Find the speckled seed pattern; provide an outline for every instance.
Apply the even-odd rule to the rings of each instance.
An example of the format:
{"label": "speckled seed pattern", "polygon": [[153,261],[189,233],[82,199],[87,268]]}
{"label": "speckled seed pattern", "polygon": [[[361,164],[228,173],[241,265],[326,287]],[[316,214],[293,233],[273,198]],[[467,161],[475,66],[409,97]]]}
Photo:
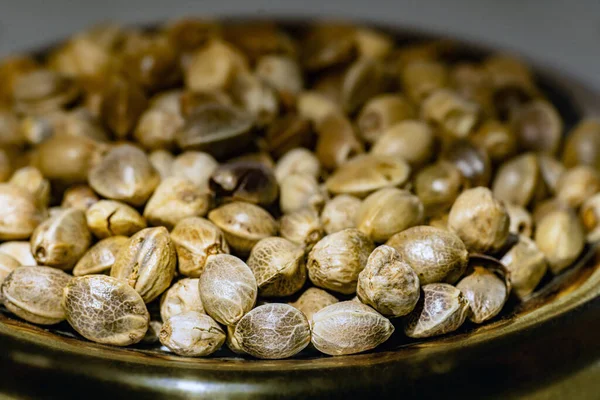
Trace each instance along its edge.
{"label": "speckled seed pattern", "polygon": [[344,301],[325,307],[312,316],[312,344],[320,351],[329,355],[345,355],[358,353],[370,350],[385,342],[394,332],[394,328],[390,321],[370,307],[357,301]]}
{"label": "speckled seed pattern", "polygon": [[306,316],[296,308],[286,304],[273,303],[257,307],[245,315],[236,325],[233,335],[238,346],[245,352],[255,357],[265,359],[279,359],[291,357],[301,351],[311,342],[311,330]]}
{"label": "speckled seed pattern", "polygon": [[501,310],[508,298],[509,291],[504,281],[499,278],[496,274],[482,267],[475,267],[474,272],[462,279],[456,286],[468,300],[469,304],[469,319],[473,322],[478,323],[482,323],[496,316]]}
{"label": "speckled seed pattern", "polygon": [[130,238],[128,243],[119,253],[111,270],[111,276],[116,278],[123,279],[141,295],[145,302],[149,303],[156,298],[169,287],[175,273],[177,259],[175,249],[166,228],[162,227],[147,228],[139,232]]}
{"label": "speckled seed pattern", "polygon": [[230,252],[230,250],[223,233],[218,227],[208,220],[200,217],[192,217],[179,221],[170,235],[176,249],[178,258],[178,271],[183,275],[191,277],[199,277],[204,269],[207,259],[209,255],[226,254]]}
{"label": "speckled seed pattern", "polygon": [[307,266],[310,280],[317,286],[345,294],[355,293],[358,276],[365,266],[369,255],[374,248],[374,244],[361,232],[356,229],[350,228],[345,230],[326,236],[317,243],[308,255]]}
{"label": "speckled seed pattern", "polygon": [[166,319],[160,331],[159,338],[161,343],[174,353],[183,356],[194,357],[210,355],[217,350],[224,344],[226,337],[225,332],[212,318],[205,314],[195,311],[188,311],[170,317]]}
{"label": "speckled seed pattern", "polygon": [[63,306],[69,324],[80,334],[90,340],[100,343],[118,346],[127,346],[141,341],[144,337],[148,328],[150,317],[143,300],[139,294],[124,281],[104,275],[90,275],[72,279],[64,289]]}
{"label": "speckled seed pattern", "polygon": [[49,325],[55,324],[65,319],[65,312],[61,305],[63,289],[71,279],[71,276],[55,268],[43,267],[22,266],[15,269],[4,279],[1,287],[3,303],[8,310],[25,320],[36,324]]}
{"label": "speckled seed pattern", "polygon": [[421,298],[414,311],[405,319],[404,331],[407,336],[415,338],[421,338],[441,335],[458,329],[464,322],[468,314],[469,308],[469,303],[467,298],[455,287],[444,283],[432,283],[422,287],[423,292]]}
{"label": "speckled seed pattern", "polygon": [[220,323],[226,325],[232,325],[238,322],[255,305],[258,289],[255,277],[249,267],[240,259],[231,255],[222,254],[209,256],[205,269],[199,279],[199,291],[202,303],[207,314]]}
{"label": "speckled seed pattern", "polygon": [[300,246],[280,237],[271,237],[260,240],[253,248],[247,261],[247,265],[252,271],[256,279],[260,294],[267,297],[272,296],[279,297],[288,296],[293,294],[302,288],[306,280],[306,269],[304,259],[304,249]]}
{"label": "speckled seed pattern", "polygon": [[393,247],[418,275],[421,285],[438,282],[455,283],[466,270],[468,259],[468,252],[464,244],[456,234],[443,229],[427,226],[418,226],[406,230],[393,236],[387,241],[386,245]]}
{"label": "speckled seed pattern", "polygon": [[358,298],[364,303],[372,307],[383,315],[394,317],[404,316],[413,310],[420,296],[420,286],[418,276],[408,263],[402,260],[398,252],[390,246],[383,245],[376,248],[369,257],[365,269],[359,274],[357,290]]}

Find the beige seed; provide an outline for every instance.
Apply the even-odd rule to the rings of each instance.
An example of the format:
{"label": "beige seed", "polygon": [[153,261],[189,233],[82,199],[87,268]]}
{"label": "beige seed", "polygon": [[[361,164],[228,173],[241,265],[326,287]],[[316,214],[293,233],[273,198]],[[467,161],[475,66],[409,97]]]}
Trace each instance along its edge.
{"label": "beige seed", "polygon": [[270,297],[281,297],[288,296],[293,294],[302,288],[306,280],[306,268],[304,260],[304,251],[303,247],[293,243],[286,239],[279,237],[270,237],[262,239],[253,247],[247,262],[248,267],[252,270],[257,282],[259,292],[261,296]]}
{"label": "beige seed", "polygon": [[572,210],[556,210],[543,217],[538,223],[535,232],[535,242],[537,246],[544,254],[553,273],[557,274],[572,264],[582,252],[585,242],[585,233],[581,223]]}
{"label": "beige seed", "polygon": [[371,149],[371,153],[377,155],[400,157],[413,166],[419,166],[424,164],[430,160],[434,153],[435,137],[432,129],[426,123],[415,120],[406,120],[391,126],[384,130]]}
{"label": "beige seed", "polygon": [[1,289],[4,306],[12,313],[27,321],[37,324],[48,325],[59,323],[65,319],[65,312],[61,306],[61,302],[64,288],[73,277],[59,270],[49,267],[23,266],[15,269],[4,279]]}
{"label": "beige seed", "polygon": [[72,186],[65,191],[62,202],[61,207],[66,208],[74,208],[79,209],[85,212],[93,205],[100,200],[93,190],[89,186],[85,185],[76,185]]}
{"label": "beige seed", "polygon": [[176,315],[192,311],[205,314],[205,312],[199,293],[199,280],[196,278],[185,278],[178,281],[174,284],[162,295],[160,303],[160,313],[162,321],[165,322],[170,318]]}
{"label": "beige seed", "polygon": [[113,236],[101,240],[89,249],[78,261],[73,270],[73,276],[81,276],[93,274],[109,273],[116,259],[118,253],[128,242],[129,238],[122,236]]}
{"label": "beige seed", "polygon": [[180,221],[188,217],[203,216],[208,212],[212,200],[209,193],[204,192],[190,181],[184,178],[171,177],[162,181],[156,189],[148,201],[144,209],[144,216],[151,225],[157,226],[161,225],[171,229]]}
{"label": "beige seed", "polygon": [[132,207],[122,202],[109,200],[101,200],[89,208],[86,213],[86,217],[89,230],[98,238],[100,239],[112,236],[130,236],[143,229],[147,226],[145,219]]}
{"label": "beige seed", "polygon": [[448,222],[449,228],[459,236],[470,251],[483,253],[500,249],[506,241],[509,231],[509,217],[503,204],[495,198],[489,189],[482,187],[477,187],[463,192],[456,200],[450,211]]}
{"label": "beige seed", "polygon": [[73,278],[65,288],[62,303],[69,323],[77,332],[87,339],[99,343],[120,346],[127,346],[139,342],[144,338],[149,326],[150,316],[142,298],[126,281],[103,275],[89,275],[81,277]]}
{"label": "beige seed", "polygon": [[10,180],[9,183],[25,190],[31,194],[34,198],[38,207],[43,208],[48,207],[50,196],[50,183],[41,173],[37,168],[29,166],[30,167],[24,167],[15,171]]}
{"label": "beige seed", "polygon": [[289,151],[279,159],[275,167],[274,172],[276,178],[279,183],[281,183],[285,177],[294,174],[303,174],[318,178],[321,168],[318,158],[309,150],[302,148],[297,148]]}
{"label": "beige seed", "polygon": [[114,147],[89,173],[89,183],[92,188],[101,195],[112,200],[120,200],[135,206],[139,206],[145,203],[160,182],[158,171],[154,168],[143,151],[131,145],[125,144]]}
{"label": "beige seed", "polygon": [[463,324],[467,316],[469,309],[469,301],[457,288],[445,283],[432,283],[422,287],[423,293],[420,300],[415,309],[405,320],[404,333],[408,336],[414,338],[420,338],[436,336],[455,331]]}
{"label": "beige seed", "polygon": [[349,228],[355,228],[356,226],[355,220],[361,205],[361,200],[353,196],[341,194],[343,195],[338,195],[326,203],[321,215],[321,220],[326,233],[331,234]]}
{"label": "beige seed", "polygon": [[251,269],[240,259],[230,255],[220,254],[209,256],[203,272],[199,280],[199,291],[201,300],[206,312],[218,322],[225,325],[234,325],[248,312],[255,306],[258,288],[256,281]]}
{"label": "beige seed", "polygon": [[233,340],[241,350],[255,357],[265,359],[278,359],[289,358],[303,350],[311,341],[311,332],[309,324],[304,314],[290,305],[274,303],[260,306],[247,313],[236,325],[233,334]]}
{"label": "beige seed", "polygon": [[424,208],[422,203],[419,198],[408,191],[394,188],[387,188],[376,191],[363,200],[359,209],[355,217],[356,227],[375,242],[384,242],[397,233],[416,225],[422,223],[424,216]]}
{"label": "beige seed", "polygon": [[514,292],[521,299],[525,298],[533,292],[543,277],[546,273],[548,266],[544,255],[537,247],[534,241],[527,237],[521,235],[518,242],[504,255],[500,261],[506,268],[510,274],[509,277]]}
{"label": "beige seed", "polygon": [[368,258],[374,247],[373,243],[360,230],[349,228],[326,236],[316,244],[308,255],[307,266],[310,280],[317,286],[344,294],[351,294],[355,292],[359,273],[364,269]]}
{"label": "beige seed", "polygon": [[131,237],[128,242],[118,254],[111,270],[111,276],[125,281],[140,294],[145,303],[149,303],[165,291],[170,285],[175,273],[177,260],[175,248],[165,227],[143,229]]}
{"label": "beige seed", "polygon": [[292,242],[302,246],[308,251],[323,237],[324,233],[323,228],[318,213],[312,209],[302,209],[282,216],[280,223],[280,235],[284,238]]}
{"label": "beige seed", "polygon": [[222,230],[228,243],[233,250],[243,255],[248,254],[252,248],[260,239],[275,235],[278,229],[277,223],[271,215],[265,210],[253,204],[241,202],[233,202],[224,205],[209,212],[208,219]]}
{"label": "beige seed", "polygon": [[389,156],[359,155],[341,166],[327,179],[326,186],[329,191],[334,194],[349,194],[359,197],[363,197],[377,190],[390,187],[396,187],[405,183],[410,175],[410,168],[408,164],[401,159]]}
{"label": "beige seed", "polygon": [[148,156],[148,158],[153,167],[157,170],[160,176],[161,181],[169,177],[173,176],[173,166],[175,159],[172,153],[165,150],[156,150],[151,152]]}
{"label": "beige seed", "polygon": [[176,354],[183,356],[194,357],[207,356],[218,350],[225,343],[226,335],[222,328],[209,316],[195,311],[188,311],[169,317],[164,323],[159,333],[160,342],[170,350]]}
{"label": "beige seed", "polygon": [[87,227],[85,215],[83,211],[73,208],[69,208],[48,219],[38,226],[33,233],[31,239],[31,251],[36,260],[40,265],[44,265],[66,270],[72,269],[75,264],[83,255],[91,244],[91,235]]}
{"label": "beige seed", "polygon": [[314,314],[324,308],[332,304],[338,303],[339,301],[336,297],[321,289],[314,287],[310,287],[304,291],[300,297],[296,301],[289,304],[303,312],[310,323]]}
{"label": "beige seed", "polygon": [[344,301],[327,306],[314,314],[312,320],[312,344],[321,352],[330,355],[342,355],[355,354],[373,349],[388,340],[394,331],[394,327],[389,320],[368,306],[355,301]]}
{"label": "beige seed", "polygon": [[36,199],[30,193],[23,189],[7,183],[0,183],[0,240],[9,240],[28,239],[36,227],[41,223],[45,216],[45,211],[36,204]]}
{"label": "beige seed", "polygon": [[364,270],[359,274],[357,290],[358,298],[364,303],[372,307],[383,315],[394,317],[404,316],[413,310],[420,296],[420,286],[418,276],[408,263],[403,260],[398,252],[392,247],[383,245],[376,248],[369,257]]}
{"label": "beige seed", "polygon": [[181,220],[175,227],[171,233],[171,237],[178,255],[178,264],[179,272],[183,275],[193,277],[197,277],[201,275],[208,258],[210,255],[221,254],[227,254],[230,250],[223,233],[218,227],[204,218],[192,217]]}
{"label": "beige seed", "polygon": [[306,208],[314,209],[316,211],[320,211],[323,207],[326,201],[326,195],[321,188],[318,182],[313,176],[305,174],[291,174],[282,179],[280,183],[280,208],[283,213],[289,213]]}
{"label": "beige seed", "polygon": [[495,273],[481,266],[475,264],[473,272],[461,280],[456,286],[468,300],[470,309],[469,314],[469,318],[472,322],[480,324],[496,316],[501,310],[508,298],[509,289],[503,280],[498,277]]}
{"label": "beige seed", "polygon": [[556,190],[556,197],[565,203],[574,208],[581,206],[585,200],[600,191],[600,175],[595,168],[588,166],[578,166],[567,170],[562,174],[557,183]]}
{"label": "beige seed", "polygon": [[173,176],[185,178],[191,181],[203,191],[209,191],[209,179],[210,177],[218,166],[217,161],[209,154],[201,152],[187,151],[176,157],[173,163]]}
{"label": "beige seed", "polygon": [[37,262],[34,257],[31,251],[31,245],[29,241],[8,241],[0,244],[0,252],[8,255],[14,258],[18,261],[20,265],[29,266],[36,266]]}
{"label": "beige seed", "polygon": [[464,273],[468,260],[468,253],[464,244],[457,235],[449,231],[431,226],[416,226],[392,236],[385,244],[397,250],[401,257],[418,275],[421,285],[439,282],[455,283]]}

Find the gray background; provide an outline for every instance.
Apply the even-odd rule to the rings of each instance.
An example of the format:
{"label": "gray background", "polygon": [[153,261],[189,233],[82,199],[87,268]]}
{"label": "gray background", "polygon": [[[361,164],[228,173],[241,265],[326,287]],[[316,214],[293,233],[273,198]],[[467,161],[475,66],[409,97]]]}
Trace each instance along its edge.
{"label": "gray background", "polygon": [[0,0],[0,54],[6,54],[21,49],[30,49],[53,41],[96,22],[111,20],[126,22],[153,21],[185,15],[247,15],[254,16],[277,15],[335,16],[376,20],[445,33],[461,38],[474,39],[528,54],[542,63],[583,78],[600,89],[600,0],[573,0],[569,1],[551,0],[425,0],[415,1],[397,0],[393,1],[375,0],[298,0],[290,1],[256,0],[217,1],[155,0],[81,0],[77,1],[59,0]]}

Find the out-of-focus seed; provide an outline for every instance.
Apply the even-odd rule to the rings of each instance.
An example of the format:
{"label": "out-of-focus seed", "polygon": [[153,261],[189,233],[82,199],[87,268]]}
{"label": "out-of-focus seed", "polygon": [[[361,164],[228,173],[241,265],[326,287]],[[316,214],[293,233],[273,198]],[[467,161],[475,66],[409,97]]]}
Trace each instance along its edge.
{"label": "out-of-focus seed", "polygon": [[211,205],[212,198],[209,193],[203,191],[192,182],[184,178],[174,177],[169,177],[161,182],[149,199],[144,209],[144,216],[149,224],[156,226],[164,226],[171,230],[179,221],[189,217],[203,216],[207,213]]}
{"label": "out-of-focus seed", "polygon": [[556,190],[556,197],[561,201],[574,208],[578,208],[583,202],[596,193],[600,191],[600,173],[593,167],[584,165],[571,168],[565,171],[560,177],[557,183]]}
{"label": "out-of-focus seed", "polygon": [[414,108],[404,96],[397,94],[383,94],[369,99],[364,106],[358,116],[357,123],[361,138],[370,143],[374,142],[389,128],[397,123],[407,119],[413,118],[416,114]]}
{"label": "out-of-focus seed", "polygon": [[447,87],[449,83],[449,74],[447,68],[444,64],[434,61],[414,61],[406,65],[403,69],[401,75],[401,83],[407,95],[413,103],[418,105],[437,89]]}
{"label": "out-of-focus seed", "polygon": [[292,242],[305,247],[306,251],[310,251],[314,245],[322,238],[324,234],[323,227],[318,214],[314,209],[301,209],[294,212],[283,215],[280,221],[280,233],[282,237]]}
{"label": "out-of-focus seed", "polygon": [[565,140],[565,144],[562,155],[562,161],[567,168],[573,167],[577,165],[587,165],[599,169],[600,167],[600,121],[593,119],[584,119],[569,132]]}
{"label": "out-of-focus seed", "polygon": [[263,205],[267,206],[275,201],[279,193],[278,185],[273,171],[269,168],[258,162],[246,161],[234,161],[220,166],[215,169],[209,179],[209,186],[211,190],[219,198],[232,201],[244,201],[255,204]]}
{"label": "out-of-focus seed", "polygon": [[517,149],[517,142],[516,137],[512,129],[509,125],[496,120],[486,120],[478,128],[471,137],[474,144],[485,150],[492,162],[499,162],[503,161],[514,154]]}
{"label": "out-of-focus seed", "polygon": [[582,251],[585,243],[585,233],[582,225],[574,212],[570,210],[556,210],[543,217],[537,224],[534,237],[536,245],[544,254],[548,262],[550,269],[554,274],[558,274],[573,263],[578,258]]}
{"label": "out-of-focus seed", "polygon": [[556,154],[562,138],[563,128],[563,123],[559,113],[550,103],[543,101],[533,101],[518,109],[513,120],[513,125],[520,147],[527,150],[552,154]]}
{"label": "out-of-focus seed", "polygon": [[287,114],[275,120],[268,128],[265,137],[267,150],[276,158],[284,157],[293,150],[304,147],[313,148],[316,141],[315,134],[308,119],[295,114]]}
{"label": "out-of-focus seed", "polygon": [[225,89],[231,82],[234,76],[240,72],[248,69],[247,61],[239,51],[221,40],[211,40],[210,42],[196,50],[191,56],[191,58],[184,72],[186,87],[193,91],[207,91]]}
{"label": "out-of-focus seed", "polygon": [[384,242],[397,233],[416,225],[422,223],[424,215],[424,208],[419,198],[408,191],[395,188],[384,188],[373,193],[363,200],[355,217],[356,227],[365,234],[372,240],[379,243]]}
{"label": "out-of-focus seed", "polygon": [[355,228],[356,226],[355,220],[361,205],[361,200],[353,196],[342,194],[343,195],[338,195],[326,203],[321,215],[321,220],[326,233],[331,234],[349,228]]}
{"label": "out-of-focus seed", "polygon": [[441,159],[449,162],[459,169],[465,180],[466,187],[487,186],[491,178],[491,165],[489,157],[485,150],[474,145],[466,140],[458,140],[451,143],[442,153]]}
{"label": "out-of-focus seed", "polygon": [[251,130],[254,124],[254,118],[249,114],[234,107],[218,104],[208,104],[197,109],[188,119],[182,128],[175,134],[175,140],[179,147],[185,150],[194,150],[205,151],[218,158],[227,156],[244,147],[251,139]]}
{"label": "out-of-focus seed", "polygon": [[326,202],[327,197],[326,193],[322,190],[318,182],[313,176],[306,174],[292,174],[286,176],[280,183],[280,208],[283,213],[289,213],[306,208],[310,208],[316,211],[320,211]]}
{"label": "out-of-focus seed", "polygon": [[413,166],[419,166],[424,164],[431,159],[434,153],[435,138],[432,129],[424,122],[413,120],[406,120],[388,127],[377,140],[371,149],[372,154],[398,157],[403,159]]}
{"label": "out-of-focus seed", "polygon": [[452,164],[446,161],[439,161],[424,168],[417,173],[414,187],[415,193],[423,203],[425,214],[429,216],[434,216],[448,211],[451,206],[462,189],[463,179],[459,170]]}
{"label": "out-of-focus seed", "polygon": [[161,180],[163,180],[169,177],[173,176],[173,166],[175,159],[172,153],[165,150],[155,150],[148,155],[148,158],[153,167],[157,170],[160,176]]}
{"label": "out-of-focus seed", "polygon": [[148,101],[141,87],[131,81],[121,78],[116,78],[108,82],[103,94],[100,112],[102,121],[113,133],[117,138],[121,139],[126,138],[135,127],[140,117],[147,107]]}
{"label": "out-of-focus seed", "polygon": [[389,156],[365,155],[359,155],[341,166],[326,180],[326,186],[329,191],[334,194],[351,194],[359,197],[363,197],[377,190],[390,187],[396,187],[400,186],[406,182],[410,173],[410,167],[406,162],[401,159]]}
{"label": "out-of-focus seed", "polygon": [[527,237],[531,237],[533,232],[533,222],[531,214],[523,207],[511,204],[505,204],[505,207],[510,219],[509,232],[513,234],[520,235]]}
{"label": "out-of-focus seed", "polygon": [[479,108],[477,104],[462,98],[451,90],[447,89],[440,89],[434,91],[424,99],[421,105],[421,113],[424,119],[427,120],[440,127],[443,132],[452,137],[459,138],[464,138],[470,135],[474,128],[479,118]]}
{"label": "out-of-focus seed", "polygon": [[450,211],[448,223],[449,228],[461,238],[469,250],[482,253],[499,250],[506,242],[509,232],[509,216],[502,202],[496,199],[488,188],[478,187],[464,191],[458,196]]}
{"label": "out-of-focus seed", "polygon": [[587,241],[593,243],[600,240],[600,194],[595,194],[587,199],[582,205],[579,212],[579,216],[587,235]]}
{"label": "out-of-focus seed", "polygon": [[530,295],[535,289],[545,274],[548,266],[544,255],[537,247],[534,241],[521,235],[518,242],[504,255],[500,261],[505,266],[509,273],[509,277],[513,290],[519,298],[523,299]]}
{"label": "out-of-focus seed", "polygon": [[324,118],[317,126],[318,138],[315,152],[322,166],[327,169],[333,169],[343,164],[356,155],[364,152],[364,147],[358,140],[356,136],[355,131],[349,120],[341,114],[333,113]]}

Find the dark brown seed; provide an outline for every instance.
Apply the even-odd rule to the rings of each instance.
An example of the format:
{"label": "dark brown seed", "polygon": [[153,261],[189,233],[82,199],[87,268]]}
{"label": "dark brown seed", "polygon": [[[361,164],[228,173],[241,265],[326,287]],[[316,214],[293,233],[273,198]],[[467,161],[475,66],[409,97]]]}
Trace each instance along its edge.
{"label": "dark brown seed", "polygon": [[187,150],[195,150],[206,151],[218,158],[226,157],[244,148],[252,139],[251,132],[254,122],[253,117],[247,113],[233,107],[216,104],[211,104],[198,108],[196,112],[190,116],[183,128],[176,134],[175,139],[180,148]]}
{"label": "dark brown seed", "polygon": [[236,201],[244,201],[255,204],[264,205],[268,205],[272,203],[277,199],[278,193],[278,185],[273,171],[262,164],[258,162],[244,161],[239,161],[221,165],[212,173],[209,183],[211,190],[220,198]]}

